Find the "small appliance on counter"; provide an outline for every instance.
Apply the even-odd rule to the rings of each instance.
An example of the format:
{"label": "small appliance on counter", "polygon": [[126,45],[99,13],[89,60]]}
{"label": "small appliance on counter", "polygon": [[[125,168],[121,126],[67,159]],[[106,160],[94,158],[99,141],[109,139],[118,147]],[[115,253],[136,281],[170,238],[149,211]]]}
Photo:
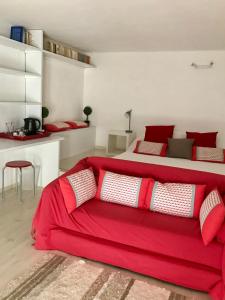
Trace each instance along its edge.
{"label": "small appliance on counter", "polygon": [[40,120],[39,120],[35,118],[25,118],[24,121],[24,131],[27,136],[31,135],[35,135],[40,128],[41,128],[41,124]]}

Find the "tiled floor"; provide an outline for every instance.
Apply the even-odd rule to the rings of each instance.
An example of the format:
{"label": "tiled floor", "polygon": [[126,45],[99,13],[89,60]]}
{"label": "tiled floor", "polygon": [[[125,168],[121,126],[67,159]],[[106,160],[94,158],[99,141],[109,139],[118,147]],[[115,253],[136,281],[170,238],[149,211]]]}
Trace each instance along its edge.
{"label": "tiled floor", "polygon": [[[0,289],[10,280],[31,267],[31,265],[41,258],[44,252],[35,250],[32,246],[32,240],[30,236],[30,232],[32,217],[37,206],[41,191],[39,190],[34,200],[32,191],[24,191],[23,196],[24,202],[20,203],[17,198],[14,190],[10,190],[6,192],[6,198],[4,201],[0,200]],[[206,294],[197,292],[179,287],[151,278],[135,274],[135,276],[140,277],[145,280],[158,286],[164,287],[177,292],[178,293],[193,297],[190,299],[203,300],[210,299]],[[81,156],[63,160],[60,167],[65,170],[73,166],[81,157]],[[83,154],[82,157],[89,155],[103,156],[105,152],[97,150],[97,151]]]}

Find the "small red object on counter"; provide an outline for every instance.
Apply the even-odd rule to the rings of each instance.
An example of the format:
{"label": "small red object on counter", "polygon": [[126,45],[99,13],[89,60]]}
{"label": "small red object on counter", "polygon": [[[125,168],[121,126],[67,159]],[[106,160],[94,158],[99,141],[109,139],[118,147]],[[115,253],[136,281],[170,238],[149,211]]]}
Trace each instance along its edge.
{"label": "small red object on counter", "polygon": [[43,138],[47,137],[51,135],[52,134],[46,131],[44,132],[38,132],[38,133],[34,135],[24,136],[13,136],[12,134],[3,132],[0,132],[0,138],[15,140],[22,141],[30,140],[35,139]]}

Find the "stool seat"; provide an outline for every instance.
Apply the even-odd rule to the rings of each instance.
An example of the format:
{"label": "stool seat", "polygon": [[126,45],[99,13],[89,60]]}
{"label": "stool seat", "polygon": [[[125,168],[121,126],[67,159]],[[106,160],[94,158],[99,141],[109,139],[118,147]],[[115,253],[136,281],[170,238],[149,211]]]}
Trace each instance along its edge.
{"label": "stool seat", "polygon": [[22,161],[10,161],[5,164],[6,167],[13,168],[23,168],[32,166],[32,163],[28,161],[24,161],[20,160]]}
{"label": "stool seat", "polygon": [[29,161],[21,160],[17,160],[13,161],[9,161],[5,163],[5,165],[2,170],[2,199],[4,199],[5,192],[4,191],[5,170],[6,168],[8,168],[6,167],[16,169],[16,182],[17,192],[18,190],[18,170],[20,173],[20,177],[19,175],[20,181],[20,188],[19,192],[20,196],[20,200],[22,201],[22,178],[23,168],[30,167],[32,167],[33,171],[33,184],[34,196],[35,194],[35,168],[33,164]]}

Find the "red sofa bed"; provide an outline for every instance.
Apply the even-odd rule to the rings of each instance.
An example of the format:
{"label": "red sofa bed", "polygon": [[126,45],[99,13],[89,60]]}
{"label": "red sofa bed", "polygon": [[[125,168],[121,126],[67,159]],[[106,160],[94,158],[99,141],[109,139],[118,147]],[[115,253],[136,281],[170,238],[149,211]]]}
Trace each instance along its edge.
{"label": "red sofa bed", "polygon": [[[38,207],[34,217],[32,230],[36,249],[51,250],[60,250],[74,255],[88,258],[121,267],[179,285],[198,290],[209,292],[213,298],[218,300],[225,299],[225,291],[224,287],[225,277],[225,267],[224,244],[215,239],[208,246],[204,246],[200,230],[199,220],[172,216],[101,201],[96,199],[92,199],[76,209],[72,214],[68,214],[65,206],[58,179],[48,185],[44,190]],[[157,165],[126,161],[110,158],[89,157],[80,161],[74,168],[67,172],[64,176],[91,166],[93,169],[97,180],[100,168],[123,174],[145,177],[151,177],[162,182],[177,182],[207,184],[206,193],[217,187],[223,196],[225,192],[225,176],[210,173]]]}

